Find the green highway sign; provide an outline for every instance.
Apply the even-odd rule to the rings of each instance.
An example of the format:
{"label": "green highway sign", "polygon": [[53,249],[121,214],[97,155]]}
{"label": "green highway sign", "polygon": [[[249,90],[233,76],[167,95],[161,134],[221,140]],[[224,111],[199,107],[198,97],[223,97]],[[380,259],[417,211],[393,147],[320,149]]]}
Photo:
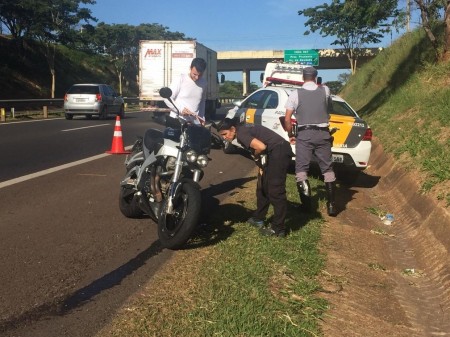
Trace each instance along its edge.
{"label": "green highway sign", "polygon": [[317,50],[309,49],[307,50],[284,50],[284,61],[287,62],[295,62],[306,65],[317,66],[319,65],[319,54]]}

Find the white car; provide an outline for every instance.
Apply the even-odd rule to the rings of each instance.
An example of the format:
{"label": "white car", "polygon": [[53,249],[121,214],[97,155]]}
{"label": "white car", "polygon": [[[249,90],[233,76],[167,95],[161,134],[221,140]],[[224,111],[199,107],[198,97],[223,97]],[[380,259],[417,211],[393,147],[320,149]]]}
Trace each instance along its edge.
{"label": "white car", "polygon": [[64,106],[65,118],[69,120],[73,119],[74,115],[83,115],[90,119],[93,115],[97,115],[101,119],[107,118],[109,114],[119,115],[122,120],[125,116],[124,109],[124,101],[122,97],[116,93],[110,85],[104,84],[74,84],[69,88],[64,97]]}
{"label": "white car", "polygon": [[[361,171],[367,168],[371,151],[371,147],[372,131],[368,125],[345,100],[337,96],[332,96],[333,104],[333,111],[330,117],[330,129],[336,128],[333,137],[332,157],[337,173],[343,170],[343,174],[339,174],[341,180],[349,183],[353,182]],[[293,85],[272,85],[257,90],[242,101],[234,101],[235,107],[229,110],[226,116],[228,118],[239,118],[241,122],[249,124],[260,124],[278,133],[288,140],[287,132],[284,129],[285,104],[290,93],[300,87]],[[229,154],[234,151],[234,147],[239,145],[235,139],[232,144],[225,144],[224,151]],[[293,150],[295,154],[295,144]]]}

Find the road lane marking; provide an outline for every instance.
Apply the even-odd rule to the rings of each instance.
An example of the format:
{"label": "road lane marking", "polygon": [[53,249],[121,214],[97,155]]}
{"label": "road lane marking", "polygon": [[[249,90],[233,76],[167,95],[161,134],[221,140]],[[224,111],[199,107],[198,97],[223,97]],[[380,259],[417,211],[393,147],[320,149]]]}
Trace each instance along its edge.
{"label": "road lane marking", "polygon": [[[69,168],[102,158],[109,156],[112,154],[103,153],[105,154],[101,154],[87,158],[58,166],[41,171],[30,174],[9,180],[0,183],[0,189],[11,185],[29,180],[49,174],[65,169]],[[124,149],[128,150],[132,148],[132,146],[128,146]]]}
{"label": "road lane marking", "polygon": [[99,124],[101,125],[97,125],[82,127],[70,129],[60,130],[63,132],[67,132],[79,130],[84,129],[97,127],[106,126],[110,126],[110,124]]}

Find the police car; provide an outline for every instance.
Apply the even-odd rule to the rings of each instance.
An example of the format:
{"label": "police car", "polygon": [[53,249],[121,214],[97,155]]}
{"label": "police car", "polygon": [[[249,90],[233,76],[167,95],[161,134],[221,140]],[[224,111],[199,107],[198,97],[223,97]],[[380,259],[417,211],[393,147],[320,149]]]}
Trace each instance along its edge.
{"label": "police car", "polygon": [[[367,168],[371,151],[372,131],[366,122],[358,116],[357,112],[343,99],[332,95],[333,109],[329,119],[330,129],[334,129],[333,138],[332,159],[340,180],[348,182],[353,182],[361,171]],[[290,93],[303,85],[301,72],[302,66],[295,67],[289,63],[289,69],[285,71],[273,71],[269,74],[275,76],[267,76],[268,72],[266,67],[265,87],[257,90],[243,100],[233,102],[235,107],[227,112],[226,118],[239,118],[241,122],[248,124],[260,124],[278,133],[288,141],[287,133],[284,128],[285,104]],[[234,143],[225,145],[224,152],[229,153],[233,152],[238,143],[234,139]],[[295,154],[295,144],[293,150]]]}

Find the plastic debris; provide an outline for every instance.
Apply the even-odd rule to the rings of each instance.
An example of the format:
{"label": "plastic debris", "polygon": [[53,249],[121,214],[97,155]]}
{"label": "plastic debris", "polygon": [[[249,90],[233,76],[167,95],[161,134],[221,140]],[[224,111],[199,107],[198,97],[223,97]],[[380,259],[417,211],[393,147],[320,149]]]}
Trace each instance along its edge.
{"label": "plastic debris", "polygon": [[386,216],[381,217],[381,221],[386,225],[392,225],[393,220],[394,222],[394,218],[393,214],[389,214],[389,213],[385,215]]}

